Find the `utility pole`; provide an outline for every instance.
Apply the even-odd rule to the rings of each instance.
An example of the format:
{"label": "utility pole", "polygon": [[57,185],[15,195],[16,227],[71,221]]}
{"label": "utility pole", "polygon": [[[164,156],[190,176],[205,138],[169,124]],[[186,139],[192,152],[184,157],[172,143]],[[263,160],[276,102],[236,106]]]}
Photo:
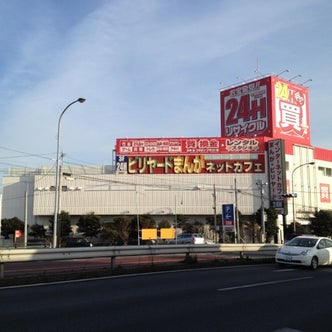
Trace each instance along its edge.
{"label": "utility pole", "polygon": [[216,206],[216,192],[215,183],[213,186],[213,192],[212,194],[213,198],[213,202],[214,218],[214,241],[216,244],[217,240],[217,223]]}
{"label": "utility pole", "polygon": [[265,183],[261,180],[257,180],[256,185],[259,186],[261,203],[261,208],[260,206],[261,212],[261,243],[265,243],[265,229],[264,212],[264,191],[263,186],[267,186],[269,184],[265,182]]}
{"label": "utility pole", "polygon": [[27,183],[26,185],[25,195],[24,208],[24,245],[25,249],[27,247],[28,229],[28,189],[29,187]]}
{"label": "utility pole", "polygon": [[235,211],[235,217],[236,231],[236,235],[237,243],[240,243],[241,241],[240,229],[239,222],[238,204],[238,198],[237,181],[235,177],[234,180],[234,187]]}

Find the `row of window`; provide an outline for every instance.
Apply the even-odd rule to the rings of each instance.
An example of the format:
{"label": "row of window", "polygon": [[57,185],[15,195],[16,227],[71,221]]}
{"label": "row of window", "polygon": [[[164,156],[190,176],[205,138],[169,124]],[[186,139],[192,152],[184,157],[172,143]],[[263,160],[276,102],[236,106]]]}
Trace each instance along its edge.
{"label": "row of window", "polygon": [[332,170],[331,168],[323,167],[318,167],[318,173],[320,173],[320,175],[330,177],[332,176]]}

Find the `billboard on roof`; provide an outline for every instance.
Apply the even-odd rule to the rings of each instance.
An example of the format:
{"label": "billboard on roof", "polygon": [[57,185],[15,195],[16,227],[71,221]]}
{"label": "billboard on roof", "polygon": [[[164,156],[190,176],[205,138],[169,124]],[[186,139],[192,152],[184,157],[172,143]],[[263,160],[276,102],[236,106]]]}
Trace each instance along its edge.
{"label": "billboard on roof", "polygon": [[264,154],[259,154],[252,158],[242,159],[235,156],[233,160],[228,159],[224,159],[220,156],[214,156],[210,159],[208,155],[166,156],[144,156],[128,157],[127,161],[121,161],[117,159],[116,164],[117,174],[120,171],[130,174],[202,174],[206,173],[213,174],[238,174],[255,173],[257,174],[265,172],[265,161]]}
{"label": "billboard on roof", "polygon": [[192,137],[190,138],[135,138],[117,139],[116,144],[116,166],[117,174],[191,174],[214,173],[226,174],[229,173],[265,173],[265,141],[263,137],[247,138],[249,137],[235,138],[205,137]]}
{"label": "billboard on roof", "polygon": [[220,95],[221,107],[221,129],[222,137],[237,137],[248,136],[252,137],[256,135],[259,136],[266,136],[271,137],[272,133],[271,94],[271,81],[269,77],[261,79],[243,84],[221,91]]}
{"label": "billboard on roof", "polygon": [[310,145],[309,111],[308,98],[308,92],[307,88],[282,79],[274,76],[269,76],[226,89],[220,92],[221,114],[221,137],[250,137],[265,136],[273,138],[281,138],[290,140],[301,144]]}
{"label": "billboard on roof", "polygon": [[260,137],[254,137],[250,138],[246,137],[232,137],[228,138],[212,137],[191,137],[187,138],[134,138],[116,139],[116,152],[117,156],[154,156],[158,155],[171,156],[177,155],[218,154],[264,153],[265,149],[264,144],[264,138]]}

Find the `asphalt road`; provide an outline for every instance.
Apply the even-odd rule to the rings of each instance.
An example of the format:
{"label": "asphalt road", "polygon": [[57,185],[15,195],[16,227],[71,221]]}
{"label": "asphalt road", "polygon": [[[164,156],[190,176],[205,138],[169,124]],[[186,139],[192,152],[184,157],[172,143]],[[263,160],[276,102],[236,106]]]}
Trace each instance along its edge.
{"label": "asphalt road", "polygon": [[321,330],[332,331],[331,307],[332,303],[332,268],[321,268],[316,271],[304,269],[280,269],[274,264],[267,265],[244,266],[150,274],[131,276],[112,277],[101,279],[42,285],[0,288],[0,331],[113,331],[117,332],[132,331],[242,331],[291,331],[295,330],[308,332]]}

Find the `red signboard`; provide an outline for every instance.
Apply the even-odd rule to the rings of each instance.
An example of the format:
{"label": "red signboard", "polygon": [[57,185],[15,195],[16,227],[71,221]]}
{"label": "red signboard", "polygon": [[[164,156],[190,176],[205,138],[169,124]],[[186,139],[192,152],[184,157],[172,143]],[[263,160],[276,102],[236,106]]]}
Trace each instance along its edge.
{"label": "red signboard", "polygon": [[194,137],[190,138],[136,138],[116,139],[116,152],[117,156],[152,156],[161,155],[165,156],[184,155],[204,155],[215,154],[264,153],[264,139],[261,137],[240,137],[236,138],[204,137]]}
{"label": "red signboard", "polygon": [[251,173],[265,173],[265,165],[264,154],[260,154],[254,159],[246,159],[248,160],[240,159],[228,160],[218,159],[207,159],[207,156],[201,155],[191,156],[193,155],[181,156],[146,156],[128,157],[127,166],[127,170],[129,174],[196,174],[209,173],[214,174]]}
{"label": "red signboard", "polygon": [[330,185],[325,183],[320,183],[320,202],[325,203],[330,203]]}
{"label": "red signboard", "polygon": [[283,203],[284,199],[282,195],[287,192],[286,189],[286,185],[285,181],[286,175],[285,173],[286,171],[284,166],[285,164],[284,141],[279,139],[275,140],[268,141],[268,154],[269,176],[269,180],[270,196],[272,204],[277,211],[282,214],[287,214]]}
{"label": "red signboard", "polygon": [[294,141],[301,144],[310,145],[309,115],[308,96],[308,92],[307,88],[273,76],[255,80],[232,88],[221,91],[220,95],[221,105],[221,137],[242,137],[265,136],[275,138],[281,138]]}
{"label": "red signboard", "polygon": [[274,132],[273,136],[276,138],[290,139],[301,144],[310,145],[310,139],[308,94],[308,88],[294,84],[276,77],[272,77],[272,90],[274,122]]}
{"label": "red signboard", "polygon": [[253,137],[254,135],[271,137],[272,133],[271,91],[271,81],[270,77],[268,77],[234,87],[221,91],[220,95],[221,103],[221,127],[222,137],[248,136]]}

